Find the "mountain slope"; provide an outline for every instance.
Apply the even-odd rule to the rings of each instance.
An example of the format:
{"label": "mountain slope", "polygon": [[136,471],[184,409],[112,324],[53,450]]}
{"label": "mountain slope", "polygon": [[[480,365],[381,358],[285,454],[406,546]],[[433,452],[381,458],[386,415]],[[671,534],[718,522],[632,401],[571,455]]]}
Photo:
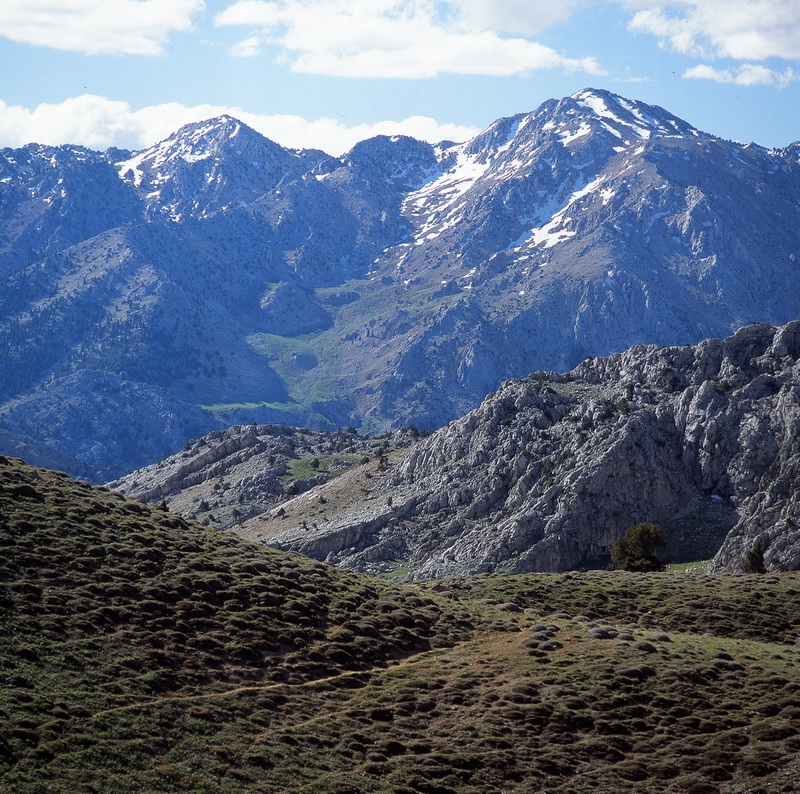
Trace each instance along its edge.
{"label": "mountain slope", "polygon": [[799,721],[798,574],[762,577],[635,575],[616,572],[472,579],[432,585],[396,585],[243,542],[109,492],[4,458],[0,460],[0,685],[0,787],[16,792],[99,790],[125,792],[409,792],[413,794],[546,790],[564,792],[733,792],[786,790],[796,782]]}
{"label": "mountain slope", "polygon": [[344,432],[311,431],[276,425],[250,424],[213,432],[200,438],[190,440],[180,452],[109,483],[108,487],[148,503],[166,503],[171,511],[226,530],[237,528],[250,518],[275,510],[290,497],[309,490],[356,467],[370,472],[397,450],[407,448],[417,440],[419,433],[411,428],[378,437],[359,435],[352,427]]}
{"label": "mountain slope", "polygon": [[[798,239],[786,229],[797,225],[798,174],[791,156],[722,142],[671,119],[653,118],[664,111],[632,103],[604,92],[584,92],[560,102],[545,103],[536,113],[497,122],[485,135],[452,150],[456,157],[439,178],[407,197],[404,209],[414,229],[406,242],[388,250],[372,269],[388,300],[390,293],[415,326],[400,347],[395,329],[373,331],[387,374],[376,374],[358,395],[368,414],[382,415],[386,408],[422,425],[437,425],[468,409],[487,384],[538,369],[568,370],[588,355],[605,354],[638,343],[676,344],[724,334],[752,320],[783,323],[798,315],[796,284]],[[627,104],[648,122],[619,122]],[[415,306],[421,299],[434,305],[426,318]],[[371,344],[362,331],[354,344]]]}
{"label": "mountain slope", "polygon": [[[504,380],[539,369],[569,370],[588,355],[603,355],[639,343],[678,344],[726,334],[754,320],[782,324],[800,314],[797,253],[800,248],[800,163],[795,146],[777,152],[720,140],[657,108],[603,91],[588,89],[494,124],[470,142],[434,146],[405,137],[377,136],[337,159],[320,152],[285,150],[229,116],[193,124],[146,151],[96,153],[76,147],[31,147],[2,151],[0,185],[0,343],[8,353],[0,365],[0,422],[5,430],[30,437],[89,463],[96,478],[110,478],[181,448],[173,428],[196,427],[202,432],[250,421],[328,427],[351,425],[375,431],[409,424],[430,430],[468,411]],[[91,417],[111,411],[125,427],[139,393],[163,389],[161,417],[126,454]],[[83,427],[53,424],[47,402],[73,399],[72,387],[87,370],[100,372],[110,391],[80,394]]]}
{"label": "mountain slope", "polygon": [[[488,572],[560,571],[607,562],[612,543],[630,526],[643,521],[664,524],[674,562],[714,558],[711,570],[740,571],[746,553],[758,539],[767,545],[766,561],[771,570],[800,568],[800,320],[779,328],[755,323],[725,340],[709,339],[694,347],[638,346],[606,358],[588,359],[567,375],[539,371],[524,379],[508,381],[475,410],[418,443],[386,470],[373,487],[383,497],[370,503],[363,499],[365,485],[354,482],[346,495],[334,482],[286,503],[280,519],[267,513],[244,524],[246,536],[370,573],[398,569],[411,578],[443,577]],[[324,510],[314,510],[317,501],[328,501]]]}

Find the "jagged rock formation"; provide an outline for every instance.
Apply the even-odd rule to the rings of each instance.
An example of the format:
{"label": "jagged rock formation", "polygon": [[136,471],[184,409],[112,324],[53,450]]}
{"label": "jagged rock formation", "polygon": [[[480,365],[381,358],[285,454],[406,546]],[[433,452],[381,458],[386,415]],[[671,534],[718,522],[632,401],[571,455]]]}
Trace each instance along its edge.
{"label": "jagged rock formation", "polygon": [[[410,138],[377,136],[337,159],[318,151],[285,150],[229,116],[190,125],[144,152],[94,152],[78,147],[29,146],[0,152],[0,426],[80,459],[102,481],[178,450],[187,437],[251,421],[333,428],[349,424],[373,433],[409,424],[431,430],[467,412],[503,381],[537,369],[567,371],[588,355],[603,355],[639,343],[680,344],[729,333],[753,320],[784,324],[800,314],[800,162],[797,144],[777,152],[720,140],[653,106],[589,88],[495,123],[471,141],[433,146]],[[51,406],[62,402],[76,406],[64,421],[53,421]],[[139,420],[141,397],[150,393],[159,407]],[[133,444],[109,433],[108,425],[130,431]]]}
{"label": "jagged rock formation", "polygon": [[361,435],[351,428],[343,432],[319,432],[276,425],[259,425],[255,423],[212,432],[200,438],[191,439],[180,452],[109,483],[110,488],[149,503],[165,503],[174,512],[223,529],[238,529],[247,520],[272,510],[291,497],[324,483],[350,469],[363,466],[371,460],[379,462],[395,450],[410,447],[420,435],[412,427],[377,437]]}
{"label": "jagged rock formation", "polygon": [[[703,559],[715,554],[712,571],[740,571],[745,554],[757,539],[765,543],[768,570],[800,568],[800,320],[779,328],[760,323],[747,326],[730,337],[677,347],[635,346],[625,352],[583,362],[570,373],[537,372],[524,379],[508,381],[475,410],[418,443],[386,472],[383,493],[392,500],[365,505],[354,498],[350,509],[318,525],[279,532],[280,526],[261,519],[251,523],[252,534],[279,548],[295,550],[365,572],[400,569],[413,578],[444,577],[482,572],[561,571],[602,560],[619,534],[640,520],[663,524],[667,532],[672,560]],[[301,506],[289,501],[284,507],[290,522]],[[326,485],[301,500],[327,493]]]}

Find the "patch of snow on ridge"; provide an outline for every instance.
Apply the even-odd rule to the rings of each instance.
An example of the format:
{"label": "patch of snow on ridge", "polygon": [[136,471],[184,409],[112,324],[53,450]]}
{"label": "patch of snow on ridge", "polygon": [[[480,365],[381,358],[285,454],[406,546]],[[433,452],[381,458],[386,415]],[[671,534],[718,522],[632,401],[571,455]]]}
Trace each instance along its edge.
{"label": "patch of snow on ridge", "polygon": [[[654,128],[662,132],[669,133],[674,131],[676,125],[673,122],[668,128],[652,116],[646,113],[638,106],[627,100],[620,98],[618,101],[619,105],[629,112],[635,118],[644,125],[651,129]],[[648,134],[641,137],[650,137],[649,129]]]}
{"label": "patch of snow on ridge", "polygon": [[625,138],[621,132],[617,129],[606,122],[600,122],[603,127],[610,133],[617,138],[621,140],[625,141]]}
{"label": "patch of snow on ridge", "polygon": [[404,210],[413,213],[425,212],[427,220],[417,233],[417,238],[421,239],[435,227],[447,218],[446,210],[459,201],[462,196],[482,177],[490,166],[490,162],[478,162],[474,156],[466,155],[461,147],[457,152],[455,164],[445,172],[434,177],[420,188],[408,195],[403,204]]}
{"label": "patch of snow on ridge", "polygon": [[207,159],[211,156],[207,150],[199,153],[194,153],[196,152],[189,150],[191,151],[182,151],[179,155],[184,161],[188,163],[192,163]]}
{"label": "patch of snow on ridge", "polygon": [[597,116],[609,118],[616,120],[616,116],[607,106],[605,99],[589,91],[583,91],[572,96],[579,104],[595,113]]}
{"label": "patch of snow on ridge", "polygon": [[559,136],[561,139],[561,143],[565,145],[572,141],[591,133],[591,126],[586,122],[582,122],[579,128],[573,132],[565,131],[560,132]]}
{"label": "patch of snow on ridge", "polygon": [[424,189],[432,193],[447,189],[449,193],[463,194],[484,174],[489,167],[489,163],[478,162],[475,158],[459,153],[456,163],[451,169]]}
{"label": "patch of snow on ridge", "polygon": [[573,203],[582,197],[592,192],[598,188],[600,184],[606,180],[606,176],[599,176],[589,183],[584,187],[573,192],[564,208],[559,212],[561,213],[565,212]]}
{"label": "patch of snow on ridge", "polygon": [[[567,214],[574,204],[583,197],[597,190],[600,185],[606,180],[606,176],[599,176],[581,188],[574,191],[563,206],[552,214],[546,223],[525,233],[508,246],[506,250],[522,247],[526,242],[531,242],[535,245],[542,244],[544,248],[550,248],[566,239],[574,236],[576,231],[563,228],[572,220]],[[554,202],[550,201],[539,213],[539,217],[547,217],[546,212],[552,212]],[[601,191],[602,196],[606,191]]]}
{"label": "patch of snow on ridge", "polygon": [[509,131],[505,141],[502,145],[497,148],[496,153],[497,155],[509,149],[520,129],[526,121],[526,118],[522,118],[513,125]]}
{"label": "patch of snow on ridge", "polygon": [[138,154],[128,160],[116,163],[117,170],[121,179],[126,179],[130,173],[133,178],[134,186],[140,187],[144,174],[140,167],[143,161],[147,155],[147,151]]}
{"label": "patch of snow on ridge", "polygon": [[573,230],[561,229],[556,229],[557,223],[552,223],[540,228],[532,230],[531,238],[535,246],[541,244],[543,248],[550,248],[572,237],[577,233]]}

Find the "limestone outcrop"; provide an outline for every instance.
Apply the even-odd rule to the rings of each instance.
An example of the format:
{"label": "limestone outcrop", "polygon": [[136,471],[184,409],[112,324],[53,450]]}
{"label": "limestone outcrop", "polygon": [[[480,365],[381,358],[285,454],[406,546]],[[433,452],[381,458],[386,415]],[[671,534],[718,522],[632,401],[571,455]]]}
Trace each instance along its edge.
{"label": "limestone outcrop", "polygon": [[476,409],[416,444],[386,470],[382,486],[385,497],[359,523],[360,533],[344,513],[312,526],[291,528],[270,539],[269,543],[372,573],[393,570],[412,578],[442,577],[489,572],[560,571],[603,563],[615,539],[640,520],[659,523],[666,528],[672,561],[713,558],[711,571],[741,571],[744,556],[757,539],[765,543],[768,570],[798,569],[800,559],[800,320],[780,327],[757,323],[742,328],[730,337],[677,347],[635,346],[622,353],[586,360],[569,373],[535,372],[526,378],[509,380]]}

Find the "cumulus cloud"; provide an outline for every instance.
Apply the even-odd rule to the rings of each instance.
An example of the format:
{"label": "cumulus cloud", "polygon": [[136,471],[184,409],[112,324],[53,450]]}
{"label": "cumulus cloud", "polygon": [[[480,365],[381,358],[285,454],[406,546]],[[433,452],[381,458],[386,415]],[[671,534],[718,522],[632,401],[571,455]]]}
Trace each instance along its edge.
{"label": "cumulus cloud", "polygon": [[188,106],[177,103],[167,103],[133,110],[128,103],[93,95],[82,95],[57,104],[41,104],[32,109],[0,102],[0,146],[18,147],[30,142],[52,145],[76,144],[99,150],[114,146],[136,150],[144,148],[167,137],[184,124],[224,114],[232,115],[281,145],[293,148],[318,148],[335,155],[345,152],[359,141],[379,134],[404,134],[434,143],[443,140],[466,140],[478,133],[477,128],[451,124],[442,124],[429,117],[415,116],[401,120],[346,126],[337,120],[329,118],[307,120],[299,116],[254,114],[235,107],[206,105]]}
{"label": "cumulus cloud", "polygon": [[655,0],[621,0],[625,6],[638,9],[629,24],[631,31],[653,34],[658,37],[661,45],[689,55],[703,57],[726,57],[742,61],[758,61],[773,57],[791,60],[800,59],[800,2],[796,0],[673,0],[669,3]]}
{"label": "cumulus cloud", "polygon": [[205,7],[203,0],[57,0],[3,0],[0,4],[0,36],[23,43],[91,54],[119,54],[158,55],[164,52],[163,44],[171,32],[191,30],[193,15]]}
{"label": "cumulus cloud", "polygon": [[453,17],[462,28],[495,31],[526,36],[534,35],[555,24],[565,22],[582,6],[586,4],[586,0],[561,0],[557,3],[550,0],[451,0],[448,4],[451,8]]}
{"label": "cumulus cloud", "polygon": [[[248,36],[230,50],[234,55],[253,56],[267,47],[277,48],[280,60],[296,72],[340,77],[427,78],[444,73],[509,76],[547,67],[600,75],[602,71],[595,58],[569,58],[542,44],[524,38],[503,36],[498,30],[506,28],[518,33],[535,29],[538,9],[548,19],[566,18],[567,12],[550,9],[541,1],[524,3],[520,0],[498,0],[494,5],[485,0],[456,0],[444,5],[430,0],[240,0],[215,16],[217,26],[245,26],[251,29]],[[567,0],[564,8],[571,9],[580,0]],[[526,13],[515,19],[514,11],[524,7]]]}
{"label": "cumulus cloud", "polygon": [[708,79],[721,83],[735,84],[743,86],[764,85],[774,85],[782,88],[799,79],[800,77],[793,69],[789,68],[781,72],[771,69],[759,64],[743,64],[735,70],[723,69],[717,69],[705,64],[700,64],[685,71],[683,76],[687,78],[700,79]]}

